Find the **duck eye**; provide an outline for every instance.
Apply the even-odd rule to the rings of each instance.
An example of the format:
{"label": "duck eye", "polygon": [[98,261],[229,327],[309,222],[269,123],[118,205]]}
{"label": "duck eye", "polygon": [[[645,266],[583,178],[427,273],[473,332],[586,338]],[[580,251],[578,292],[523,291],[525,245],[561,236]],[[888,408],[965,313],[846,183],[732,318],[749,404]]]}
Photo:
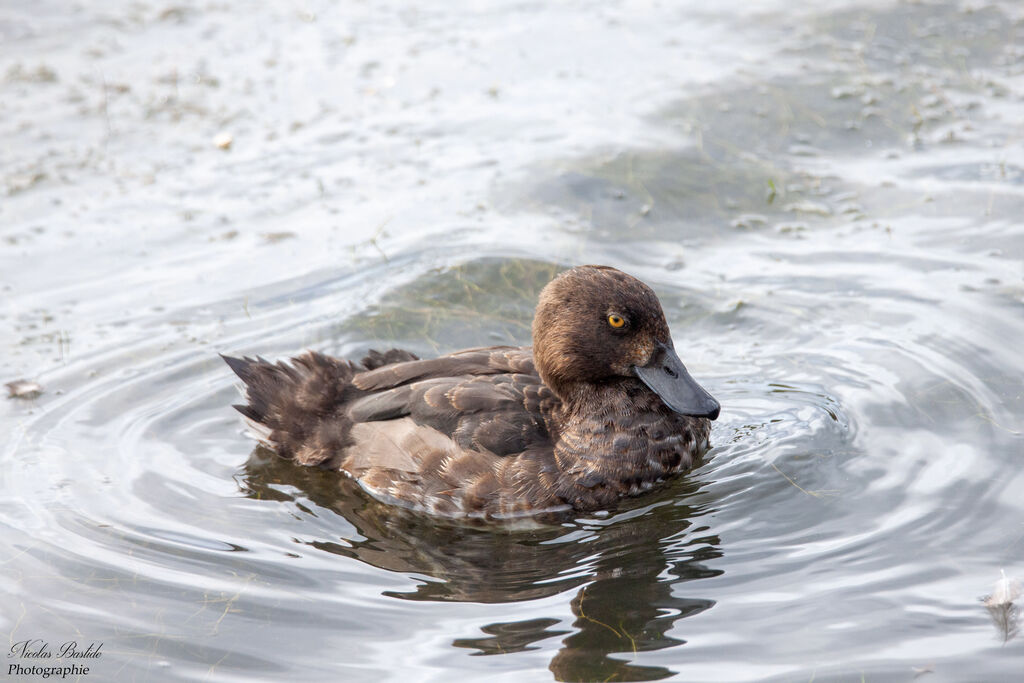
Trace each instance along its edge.
{"label": "duck eye", "polygon": [[622,328],[625,324],[625,319],[621,316],[617,314],[610,314],[607,319],[608,323],[614,328]]}

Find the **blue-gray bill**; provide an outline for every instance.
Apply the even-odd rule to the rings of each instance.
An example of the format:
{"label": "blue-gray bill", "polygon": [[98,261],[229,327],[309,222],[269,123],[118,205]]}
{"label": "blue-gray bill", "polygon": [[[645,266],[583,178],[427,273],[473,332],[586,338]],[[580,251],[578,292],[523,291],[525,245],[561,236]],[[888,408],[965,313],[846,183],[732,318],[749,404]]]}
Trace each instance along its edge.
{"label": "blue-gray bill", "polygon": [[669,346],[659,343],[649,363],[644,367],[634,366],[635,373],[649,388],[657,394],[670,409],[681,414],[694,417],[703,417],[715,420],[720,414],[720,404],[702,387],[692,378],[674,350]]}

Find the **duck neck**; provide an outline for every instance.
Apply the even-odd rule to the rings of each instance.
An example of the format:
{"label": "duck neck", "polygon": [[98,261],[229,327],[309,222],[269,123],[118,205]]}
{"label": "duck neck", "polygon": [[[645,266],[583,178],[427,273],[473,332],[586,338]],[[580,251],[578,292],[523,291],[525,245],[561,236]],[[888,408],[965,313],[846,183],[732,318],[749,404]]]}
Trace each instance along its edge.
{"label": "duck neck", "polygon": [[562,400],[561,417],[565,427],[584,420],[592,425],[595,422],[616,423],[640,410],[651,408],[648,400],[650,392],[639,380],[628,378],[616,378],[606,382],[596,383],[578,383],[565,386],[557,393]]}
{"label": "duck neck", "polygon": [[688,418],[672,412],[638,380],[623,378],[608,383],[583,384],[572,387],[562,396],[563,403],[556,417],[559,429],[554,446],[554,456],[561,475],[558,492],[564,500],[583,501],[587,507],[611,506],[621,497],[647,490],[668,476],[691,467],[707,438],[709,421]]}

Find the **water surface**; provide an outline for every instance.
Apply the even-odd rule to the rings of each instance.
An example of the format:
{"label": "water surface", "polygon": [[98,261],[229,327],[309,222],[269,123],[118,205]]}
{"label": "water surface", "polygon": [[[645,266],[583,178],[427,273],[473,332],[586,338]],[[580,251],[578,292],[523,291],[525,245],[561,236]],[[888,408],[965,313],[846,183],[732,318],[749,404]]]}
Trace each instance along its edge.
{"label": "water surface", "polygon": [[[0,9],[0,343],[0,380],[29,378],[46,387],[38,399],[0,401],[0,563],[0,625],[10,640],[104,642],[91,676],[109,680],[780,680],[1017,680],[1024,665],[1013,609],[990,613],[981,601],[1001,574],[1024,577],[1024,402],[1020,341],[1024,336],[1024,14],[1016,3],[844,2],[798,11],[784,3],[446,4],[440,7],[314,2],[242,9],[197,3],[106,3],[100,6],[15,1]],[[530,530],[478,528],[389,511],[335,475],[299,468],[253,447],[231,406],[237,390],[217,351],[282,357],[309,347],[344,356],[396,345],[428,356],[478,344],[527,343],[536,293],[560,269],[586,261],[616,265],[656,288],[687,368],[724,404],[705,464],[667,487],[610,511]]]}

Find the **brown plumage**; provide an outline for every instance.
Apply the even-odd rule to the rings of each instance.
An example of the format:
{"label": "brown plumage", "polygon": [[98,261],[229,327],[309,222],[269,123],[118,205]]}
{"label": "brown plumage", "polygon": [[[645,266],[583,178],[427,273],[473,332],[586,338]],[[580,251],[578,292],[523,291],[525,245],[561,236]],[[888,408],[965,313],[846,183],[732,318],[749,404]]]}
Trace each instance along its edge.
{"label": "brown plumage", "polygon": [[424,361],[405,351],[371,352],[359,365],[311,351],[289,362],[223,357],[245,384],[246,405],[237,406],[265,445],[301,464],[342,470],[378,500],[445,516],[510,517],[559,510],[594,510],[612,507],[619,498],[646,491],[667,477],[689,469],[706,448],[711,420],[718,416],[718,404],[690,378],[675,353],[661,306],[652,290],[637,279],[607,266],[583,266],[564,272],[542,290],[533,326],[534,347],[475,348]]}

